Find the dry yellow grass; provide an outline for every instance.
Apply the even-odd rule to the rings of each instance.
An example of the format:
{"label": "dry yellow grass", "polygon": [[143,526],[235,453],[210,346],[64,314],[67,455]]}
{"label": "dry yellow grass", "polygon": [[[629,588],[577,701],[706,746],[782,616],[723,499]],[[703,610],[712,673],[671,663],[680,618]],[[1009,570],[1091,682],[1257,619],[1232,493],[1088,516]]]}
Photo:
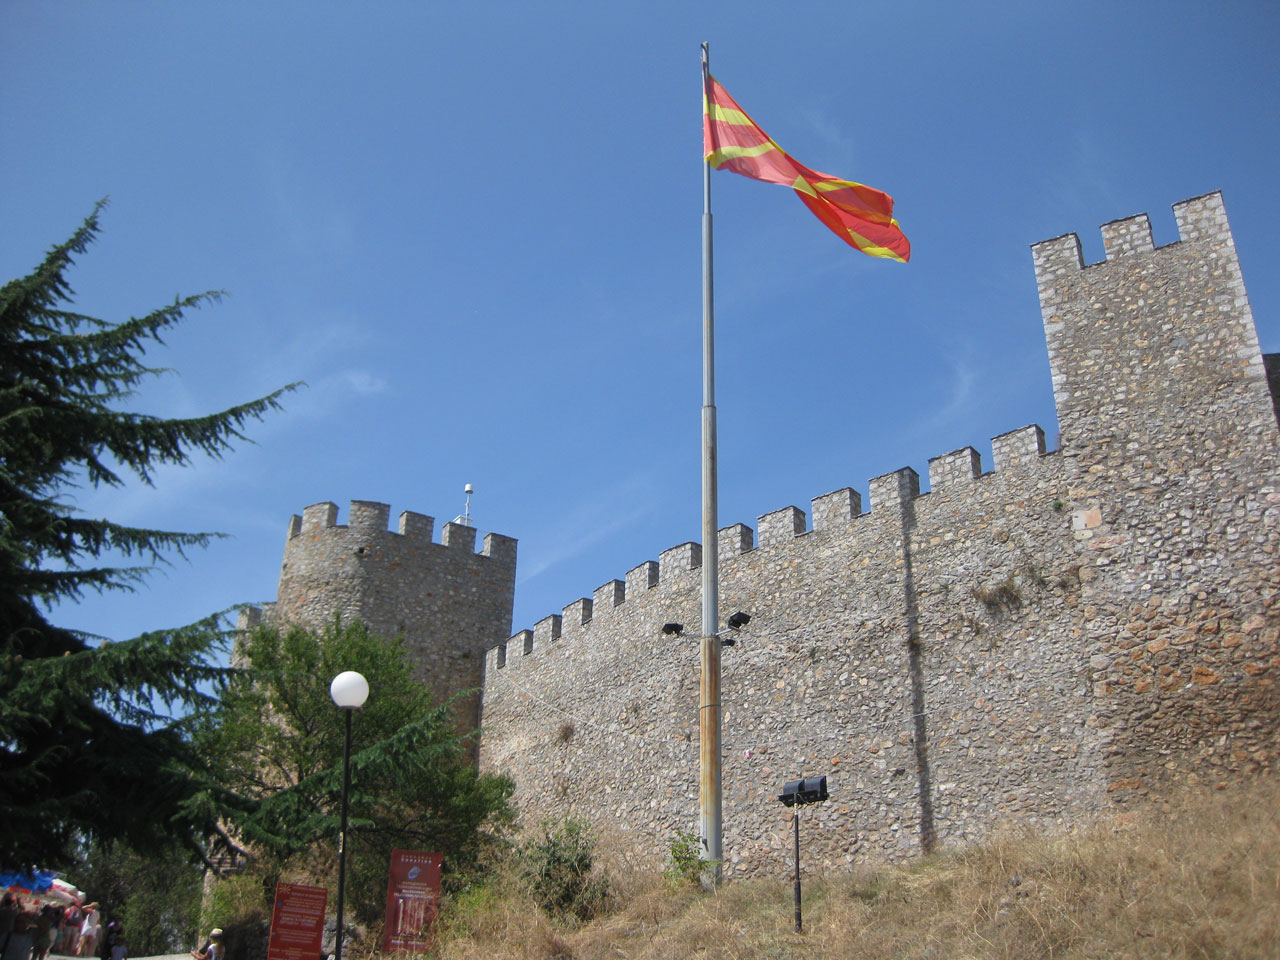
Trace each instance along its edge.
{"label": "dry yellow grass", "polygon": [[1105,820],[1061,837],[1003,835],[984,845],[893,867],[865,868],[851,874],[805,879],[804,934],[794,934],[791,886],[786,880],[729,882],[712,896],[690,889],[673,891],[657,877],[615,862],[611,867],[618,892],[611,913],[575,930],[556,925],[520,896],[497,886],[455,906],[442,932],[437,955],[443,960],[506,958],[522,960],[664,960],[689,957],[740,960],[843,958],[878,960],[993,958],[1280,958],[1280,781],[1266,780],[1215,792],[1202,792]]}

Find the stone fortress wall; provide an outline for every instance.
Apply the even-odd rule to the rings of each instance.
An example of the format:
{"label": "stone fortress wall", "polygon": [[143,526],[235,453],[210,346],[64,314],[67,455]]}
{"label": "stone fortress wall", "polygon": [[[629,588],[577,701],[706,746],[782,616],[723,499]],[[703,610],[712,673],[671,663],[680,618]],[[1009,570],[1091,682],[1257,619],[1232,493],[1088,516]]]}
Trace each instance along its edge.
{"label": "stone fortress wall", "polygon": [[[377,502],[351,501],[347,525],[337,525],[338,506],[329,502],[314,504],[290,518],[276,601],[264,610],[247,610],[239,622],[241,630],[261,622],[303,624],[319,629],[336,621],[363,622],[377,636],[403,636],[417,663],[417,673],[442,700],[463,690],[480,688],[483,681],[483,648],[510,634],[515,580],[516,540],[497,534],[486,534],[481,552],[475,552],[476,528],[452,521],[444,525],[440,543],[432,542],[434,518],[409,511],[400,513],[396,532],[388,532],[389,506]],[[479,721],[479,696],[473,695],[458,701],[459,720],[470,729]]]}
{"label": "stone fortress wall", "polygon": [[[730,876],[775,871],[789,848],[789,813],[774,799],[784,779],[826,773],[833,800],[806,813],[806,862],[836,866],[865,858],[896,858],[979,837],[1007,820],[1054,828],[1181,781],[1212,781],[1274,767],[1280,723],[1280,565],[1280,434],[1221,196],[1215,193],[1174,205],[1180,241],[1155,249],[1145,215],[1104,225],[1105,262],[1085,266],[1074,234],[1032,247],[1061,431],[1061,449],[1047,453],[1042,429],[1031,425],[994,438],[992,472],[970,447],[930,460],[928,494],[909,467],[871,480],[868,512],[850,487],[814,498],[810,513],[789,507],[719,531],[721,610],[753,615],[723,658],[725,867]],[[679,544],[508,639],[515,541],[487,537],[484,555],[457,549],[448,525],[443,546],[386,532],[386,507],[355,503],[349,528],[334,527],[336,507],[321,503],[292,523],[276,616],[311,621],[339,610],[384,631],[404,630],[424,651],[424,674],[445,691],[483,663],[481,767],[512,774],[525,821],[573,813],[630,837],[636,849],[660,859],[673,835],[697,822],[700,545]],[[685,624],[685,638],[660,633],[670,620]],[[447,630],[431,618],[445,596]]]}

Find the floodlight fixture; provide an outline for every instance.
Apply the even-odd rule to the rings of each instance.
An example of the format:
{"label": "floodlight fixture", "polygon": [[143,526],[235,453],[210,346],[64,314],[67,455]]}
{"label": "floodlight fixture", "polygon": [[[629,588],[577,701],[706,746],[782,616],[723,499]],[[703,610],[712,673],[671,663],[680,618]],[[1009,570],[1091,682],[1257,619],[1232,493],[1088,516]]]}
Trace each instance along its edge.
{"label": "floodlight fixture", "polygon": [[684,628],[683,624],[675,622],[667,622],[661,629],[663,634],[669,636],[679,636],[683,635]]}
{"label": "floodlight fixture", "polygon": [[778,798],[785,806],[804,805],[828,800],[827,780],[826,776],[821,776],[790,781],[786,782]]}
{"label": "floodlight fixture", "polygon": [[748,624],[752,618],[749,614],[739,611],[732,614],[727,620],[727,625],[732,629],[737,630]]}

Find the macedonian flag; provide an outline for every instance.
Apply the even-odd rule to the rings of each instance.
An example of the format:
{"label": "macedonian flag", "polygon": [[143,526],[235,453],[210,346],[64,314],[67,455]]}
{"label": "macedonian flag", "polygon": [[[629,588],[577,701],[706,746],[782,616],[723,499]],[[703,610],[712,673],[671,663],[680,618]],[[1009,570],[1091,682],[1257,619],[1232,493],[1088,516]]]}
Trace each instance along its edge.
{"label": "macedonian flag", "polygon": [[715,169],[725,169],[758,180],[791,187],[810,210],[843,240],[866,254],[906,262],[910,257],[910,244],[892,215],[894,201],[888,194],[855,182],[839,179],[806,167],[787,154],[746,114],[713,77],[708,76],[708,88],[704,96],[704,157]]}

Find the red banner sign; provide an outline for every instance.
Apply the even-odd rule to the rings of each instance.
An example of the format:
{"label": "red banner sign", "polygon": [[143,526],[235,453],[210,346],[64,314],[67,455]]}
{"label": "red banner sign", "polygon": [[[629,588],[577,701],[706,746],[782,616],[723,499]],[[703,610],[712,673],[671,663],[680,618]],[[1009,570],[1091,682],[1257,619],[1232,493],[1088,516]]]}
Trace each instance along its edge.
{"label": "red banner sign", "polygon": [[321,954],[327,894],[326,888],[299,884],[282,882],[277,884],[268,948],[267,960],[319,960]]}
{"label": "red banner sign", "polygon": [[388,952],[395,950],[407,950],[418,953],[426,952],[430,945],[430,930],[439,912],[441,881],[441,854],[429,852],[393,850],[390,865],[390,873],[382,950]]}

